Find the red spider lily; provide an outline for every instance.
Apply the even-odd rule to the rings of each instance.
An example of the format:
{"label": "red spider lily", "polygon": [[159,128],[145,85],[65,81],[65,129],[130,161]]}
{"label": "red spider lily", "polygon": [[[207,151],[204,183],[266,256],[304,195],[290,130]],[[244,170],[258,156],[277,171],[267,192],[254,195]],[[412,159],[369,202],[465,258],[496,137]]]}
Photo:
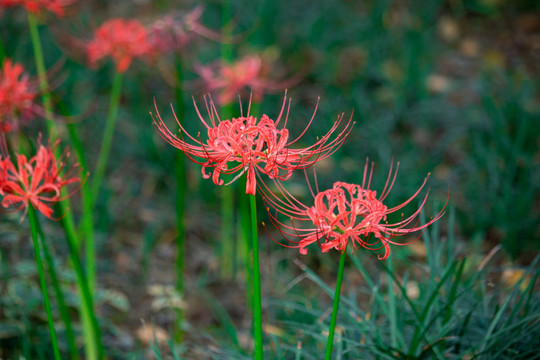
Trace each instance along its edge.
{"label": "red spider lily", "polygon": [[[231,119],[220,121],[214,104],[211,99],[206,104],[210,119],[210,124],[204,120],[195,104],[199,118],[206,128],[208,137],[206,141],[201,140],[199,132],[197,138],[189,134],[175,116],[180,129],[178,136],[171,132],[164,123],[156,107],[156,119],[152,115],[155,126],[161,136],[171,145],[183,151],[190,160],[201,165],[203,178],[212,178],[215,185],[223,185],[224,181],[220,178],[220,174],[227,174],[240,173],[231,182],[236,180],[239,176],[245,172],[247,176],[246,194],[255,195],[256,191],[255,171],[268,175],[272,179],[277,178],[284,181],[289,178],[294,170],[307,168],[313,165],[316,161],[326,158],[335,152],[343,142],[352,128],[352,116],[338,135],[332,139],[332,135],[338,128],[343,119],[343,115],[338,116],[337,120],[327,133],[311,145],[304,148],[294,149],[289,148],[304,135],[314,118],[318,104],[306,128],[295,140],[289,142],[289,131],[286,127],[290,105],[290,100],[285,117],[284,125],[281,129],[277,127],[283,115],[287,99],[285,94],[283,105],[276,122],[265,115],[258,119],[249,115]],[[184,134],[195,143],[194,144],[184,141]],[[213,168],[213,175],[206,173],[206,168]]]}
{"label": "red spider lily", "polygon": [[223,105],[231,103],[239,93],[247,88],[251,90],[256,101],[260,101],[265,90],[276,90],[285,88],[294,84],[298,79],[292,79],[281,81],[273,81],[268,78],[269,74],[270,66],[261,55],[247,55],[232,64],[224,63],[220,61],[207,66],[197,65],[194,67],[204,83],[207,92],[219,91],[218,100],[219,105]]}
{"label": "red spider lily", "polygon": [[86,49],[90,64],[93,65],[106,56],[111,56],[116,63],[116,71],[122,73],[126,71],[134,58],[150,56],[152,51],[152,44],[149,39],[147,29],[137,20],[127,20],[117,18],[106,21],[96,31],[93,39],[87,44]]}
{"label": "red spider lily", "polygon": [[36,87],[25,72],[23,66],[17,63],[13,63],[10,59],[5,59],[0,72],[0,132],[8,132],[14,129],[17,125],[16,119],[26,120],[40,112],[41,108],[34,102],[36,95]]}
{"label": "red spider lily", "polygon": [[35,14],[39,14],[45,11],[49,11],[55,13],[59,17],[65,16],[65,8],[75,2],[75,0],[0,0],[0,7],[13,7],[19,5],[24,6],[26,9],[28,11]]}
{"label": "red spider lily", "polygon": [[[69,157],[69,153],[65,151],[58,160],[54,156],[54,149],[40,145],[36,155],[27,160],[26,155],[16,154],[16,164],[13,163],[9,157],[0,158],[0,194],[3,198],[0,204],[5,208],[15,211],[24,210],[22,217],[23,219],[30,204],[48,218],[54,219],[52,206],[63,199],[61,195],[61,190],[68,185],[81,181],[78,164],[73,165],[64,172],[66,165],[63,161]],[[69,197],[72,193],[66,196]]]}
{"label": "red spider lily", "polygon": [[[368,162],[366,162],[362,185],[351,184],[342,182],[335,182],[332,188],[321,192],[316,188],[316,195],[310,188],[314,201],[314,205],[310,207],[303,204],[288,192],[279,181],[274,181],[283,199],[273,194],[267,186],[263,185],[262,191],[265,202],[276,210],[276,216],[269,211],[269,215],[272,222],[280,231],[286,240],[295,245],[282,245],[288,247],[299,248],[301,254],[307,254],[307,246],[316,242],[324,253],[333,248],[340,251],[345,251],[349,241],[356,248],[365,248],[369,250],[375,250],[384,249],[384,254],[378,257],[382,260],[387,258],[390,253],[390,244],[397,245],[407,245],[411,243],[399,243],[391,240],[395,237],[404,235],[424,229],[438,220],[443,216],[446,204],[440,212],[426,224],[418,226],[418,217],[428,198],[429,191],[425,196],[418,209],[410,216],[398,222],[389,225],[386,216],[400,210],[412,201],[420,192],[426,184],[428,176],[418,190],[407,200],[389,209],[383,202],[393,186],[398,172],[399,162],[393,175],[391,166],[387,180],[379,198],[376,191],[370,190],[373,163],[368,173]],[[291,219],[292,225],[286,224],[278,220],[277,213],[283,214]],[[297,227],[295,222],[304,222],[309,224],[302,228]],[[299,238],[299,241],[288,240],[290,236]]]}
{"label": "red spider lily", "polygon": [[190,12],[182,16],[173,14],[169,14],[153,23],[148,30],[151,43],[156,53],[163,54],[182,50],[185,46],[196,34],[216,41],[222,41],[222,35],[207,28],[199,22],[203,12],[203,7],[199,6]]}

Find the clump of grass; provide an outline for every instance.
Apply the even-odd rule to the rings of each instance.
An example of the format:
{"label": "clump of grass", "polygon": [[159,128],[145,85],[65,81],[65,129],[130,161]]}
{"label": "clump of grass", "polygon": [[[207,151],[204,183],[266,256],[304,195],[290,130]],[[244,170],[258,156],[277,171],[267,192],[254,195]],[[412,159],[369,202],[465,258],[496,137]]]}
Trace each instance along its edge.
{"label": "clump of grass", "polygon": [[[454,216],[452,212],[447,236],[441,236],[436,226],[425,232],[423,237],[427,252],[426,262],[407,266],[405,271],[391,270],[387,263],[376,261],[377,276],[366,265],[367,261],[358,253],[349,253],[353,267],[346,274],[356,271],[361,273],[366,284],[344,289],[338,318],[333,359],[461,359],[465,358],[508,359],[532,359],[540,349],[540,299],[534,289],[540,273],[538,265],[539,257],[523,270],[523,276],[509,288],[491,281],[501,270],[494,263],[493,254],[489,254],[479,265],[470,265],[471,261],[465,256],[457,256],[453,226]],[[278,319],[266,334],[271,338],[264,354],[270,358],[297,359],[319,359],[328,334],[330,300],[322,301],[324,293],[332,297],[334,286],[328,284],[310,268],[301,263],[304,276],[316,284],[319,294],[315,295],[304,290],[299,298],[286,293],[282,298],[270,300],[270,305]],[[210,359],[242,358],[242,354],[233,347],[214,339],[216,346],[203,349]],[[391,297],[396,309],[391,309]]]}

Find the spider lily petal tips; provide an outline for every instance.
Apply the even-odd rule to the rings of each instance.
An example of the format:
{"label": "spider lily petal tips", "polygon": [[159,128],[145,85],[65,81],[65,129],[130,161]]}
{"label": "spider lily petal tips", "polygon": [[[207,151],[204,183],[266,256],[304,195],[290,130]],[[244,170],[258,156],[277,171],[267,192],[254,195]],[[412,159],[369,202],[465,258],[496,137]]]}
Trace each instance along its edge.
{"label": "spider lily petal tips", "polygon": [[[418,209],[405,219],[402,213],[401,221],[394,223],[388,223],[387,216],[400,210],[412,201],[419,194],[426,184],[429,174],[420,187],[411,197],[404,202],[391,208],[387,207],[383,202],[394,185],[398,169],[399,163],[392,175],[392,165],[387,180],[381,194],[377,197],[377,192],[370,189],[373,166],[369,170],[366,162],[362,184],[360,185],[336,181],[330,189],[312,194],[314,199],[312,207],[305,205],[289,193],[280,182],[274,181],[282,197],[275,196],[265,184],[262,188],[263,197],[267,205],[275,210],[276,214],[272,214],[268,208],[271,221],[280,231],[283,236],[291,245],[280,244],[287,247],[299,248],[301,254],[307,254],[307,247],[316,242],[323,252],[328,252],[331,248],[344,252],[350,242],[355,248],[364,248],[368,250],[384,250],[383,254],[378,256],[382,261],[390,255],[390,245],[407,245],[411,243],[399,243],[391,240],[395,237],[423,230],[443,216],[446,205],[434,218],[422,225],[418,225],[418,218],[427,200],[429,192],[425,195]],[[289,218],[292,222],[286,224],[277,218],[277,213],[281,213]],[[302,227],[298,227],[297,223],[306,224]],[[291,236],[299,241],[290,240]]]}
{"label": "spider lily petal tips", "polygon": [[65,151],[58,160],[55,156],[52,148],[40,145],[35,156],[28,159],[24,154],[17,154],[15,164],[8,156],[0,158],[0,194],[3,198],[1,202],[2,207],[14,211],[23,210],[23,219],[30,204],[49,219],[54,219],[52,206],[63,199],[61,192],[64,187],[74,183],[80,182],[79,169],[77,164],[71,166],[66,169],[65,161],[69,157],[69,153]]}
{"label": "spider lily petal tips", "polygon": [[202,25],[200,20],[204,10],[202,6],[198,6],[190,12],[183,14],[174,13],[169,13],[165,16],[153,22],[148,29],[149,37],[155,53],[163,55],[169,53],[182,51],[189,42],[198,36],[204,37],[220,42],[223,36],[215,31],[209,29]]}
{"label": "spider lily petal tips", "polygon": [[[313,144],[304,148],[289,148],[303,136],[313,121],[317,108],[308,124],[299,137],[292,141],[289,140],[289,131],[286,127],[290,103],[285,95],[282,107],[276,121],[264,114],[260,119],[250,115],[242,116],[228,120],[220,120],[215,106],[211,99],[205,101],[209,116],[209,122],[204,119],[195,105],[200,120],[207,130],[207,140],[202,140],[200,132],[196,138],[187,132],[178,119],[176,120],[180,129],[178,135],[170,131],[164,123],[156,107],[156,116],[152,116],[155,127],[164,140],[173,146],[183,151],[190,160],[201,165],[203,178],[211,178],[216,185],[223,185],[225,181],[219,177],[223,174],[238,174],[231,182],[235,180],[245,172],[247,177],[246,193],[255,195],[256,191],[256,173],[265,174],[272,179],[287,180],[294,170],[307,168],[313,165],[316,161],[326,158],[335,152],[343,142],[352,128],[352,116],[337,135],[333,137],[343,120],[343,115],[338,116],[337,120],[328,132]],[[283,127],[278,127],[287,106]],[[212,174],[207,173],[207,168],[213,168]]]}

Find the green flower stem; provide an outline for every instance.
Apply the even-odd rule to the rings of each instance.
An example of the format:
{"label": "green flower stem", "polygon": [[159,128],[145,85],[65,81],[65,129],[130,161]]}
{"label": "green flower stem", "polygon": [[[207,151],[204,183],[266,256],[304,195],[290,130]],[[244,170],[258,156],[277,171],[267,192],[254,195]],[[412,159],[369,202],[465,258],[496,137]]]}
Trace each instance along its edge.
{"label": "green flower stem", "polygon": [[[82,213],[81,226],[84,237],[88,276],[89,286],[92,292],[96,287],[95,245],[93,211],[93,199],[91,194],[89,182],[85,181],[81,188],[82,208]],[[81,165],[85,174],[88,174],[86,167],[81,160],[84,158],[80,155],[78,155],[79,162]],[[78,250],[80,247],[80,241],[77,245]],[[73,137],[70,130],[70,134],[73,143]]]}
{"label": "green flower stem", "polygon": [[49,251],[45,237],[38,221],[36,221],[36,225],[40,240],[41,240],[41,246],[46,260],[49,273],[55,292],[59,307],[61,317],[64,323],[68,345],[70,353],[70,359],[80,359],[80,358],[75,341],[75,337],[72,329],[71,322],[65,302],[64,296],[59,283],[54,260]]}
{"label": "green flower stem", "polygon": [[[90,191],[90,195],[83,189],[83,208],[85,213],[89,214],[94,205],[99,193],[108,161],[109,156],[115,130],[119,105],[121,94],[123,74],[115,72],[110,98],[109,109],[108,115],[106,121],[104,133]],[[83,224],[87,237],[85,242],[86,268],[88,279],[88,285],[92,292],[96,285],[96,254],[95,243],[93,235],[93,223],[89,215],[84,220]],[[92,231],[92,233],[87,232]]]}
{"label": "green flower stem", "polygon": [[251,257],[251,238],[250,203],[250,195],[246,194],[244,190],[246,186],[247,177],[243,176],[239,179],[239,186],[240,190],[239,203],[240,211],[241,241],[239,244],[239,248],[238,252],[243,259],[246,294],[246,301],[248,305],[248,310],[253,312],[253,298],[251,289],[253,288]]}
{"label": "green flower stem", "polygon": [[221,275],[225,278],[233,278],[234,262],[234,254],[235,240],[233,236],[234,234],[234,196],[235,188],[233,184],[228,186],[223,186],[220,188],[221,202],[221,218],[222,224],[221,228],[220,249],[220,257]]}
{"label": "green flower stem", "polygon": [[[90,191],[90,184],[88,181],[84,181],[81,188],[82,208],[82,213],[81,226],[85,241],[87,254],[89,252],[93,253],[94,235],[93,210],[93,203]],[[66,125],[70,139],[78,161],[82,168],[83,176],[87,176],[89,172],[84,151],[83,145],[77,132],[76,124],[68,123]],[[66,117],[69,113],[67,107],[63,102],[59,101],[58,105],[62,114]],[[80,243],[76,245],[80,248]],[[78,236],[76,240],[80,240]]]}
{"label": "green flower stem", "polygon": [[337,320],[337,315],[339,306],[340,296],[346,256],[346,249],[341,254],[335,290],[332,315],[330,324],[328,337],[326,351],[325,360],[330,360],[331,358],[335,328]]}
{"label": "green flower stem", "polygon": [[397,335],[398,335],[396,307],[396,300],[394,292],[394,282],[392,278],[389,274],[393,274],[393,258],[391,253],[387,259],[388,269],[388,304],[389,318],[391,330],[391,347],[396,348],[398,344]]}
{"label": "green flower stem", "polygon": [[251,214],[252,226],[251,225],[252,235],[253,261],[253,302],[254,324],[255,357],[255,360],[263,360],[263,343],[262,320],[261,289],[260,280],[259,255],[257,221],[256,204],[256,195],[249,195],[250,199]]}
{"label": "green flower stem", "polygon": [[[182,296],[184,295],[184,280],[185,258],[185,207],[186,185],[186,176],[185,155],[181,152],[175,152],[175,162],[176,192],[176,246],[177,250],[176,263],[176,292]],[[182,60],[179,54],[175,56],[176,69],[176,84],[175,88],[176,96],[176,114],[179,119],[183,119],[184,115],[184,96],[182,88],[183,71],[182,66]],[[179,307],[176,311],[175,328],[175,337],[178,342],[182,341],[183,335],[182,326],[184,318],[183,310]]]}
{"label": "green flower stem", "polygon": [[31,233],[32,239],[33,241],[34,253],[37,265],[44,303],[47,316],[53,351],[54,353],[54,358],[57,360],[61,359],[59,351],[56,333],[54,327],[54,323],[52,315],[44,272],[40,252],[40,248],[38,238],[38,225],[36,213],[32,205],[28,205],[28,215],[30,223]]}
{"label": "green flower stem", "polygon": [[66,216],[62,219],[67,239],[71,261],[75,271],[77,288],[81,299],[81,316],[83,328],[83,333],[85,344],[85,359],[90,360],[103,359],[103,350],[100,331],[94,311],[92,296],[78,253],[77,245],[78,241],[73,222]]}
{"label": "green flower stem", "polygon": [[[95,359],[97,351],[94,349],[100,345],[96,343],[96,338],[99,338],[99,331],[96,320],[94,325],[92,320],[95,319],[93,308],[88,308],[84,301],[83,287],[88,286],[81,283],[81,277],[77,276],[77,286],[81,302],[80,314],[83,327],[83,336],[85,340],[85,354],[87,359]],[[94,246],[93,207],[93,203],[91,195],[89,182],[85,181],[80,189],[82,201],[82,215],[81,224],[85,242],[85,249],[87,254],[91,254],[89,260],[95,257],[93,250]],[[78,255],[81,244],[80,236],[73,236],[76,232],[72,214],[68,209],[69,205],[65,203],[67,199],[60,203],[64,216],[63,223],[69,245],[74,247],[75,251],[71,256],[72,265],[80,261]],[[82,143],[77,133],[75,124],[68,124],[67,127],[71,142],[76,154],[78,162],[80,163],[83,170],[83,176],[89,173]],[[68,115],[68,110],[66,106],[63,102],[59,101],[58,104],[63,115]],[[95,287],[95,279],[94,284],[89,289],[93,294]],[[95,268],[95,262],[91,262],[90,267]]]}
{"label": "green flower stem", "polygon": [[37,21],[34,15],[30,12],[28,12],[28,22],[35,58],[36,66],[40,83],[40,88],[42,92],[42,98],[47,127],[51,142],[53,142],[56,136],[54,119],[53,119],[51,95],[49,90],[43,54],[38,28]]}
{"label": "green flower stem", "polygon": [[[33,47],[36,66],[40,83],[40,87],[42,92],[42,98],[46,121],[46,124],[51,144],[54,144],[56,136],[56,126],[53,115],[51,94],[49,90],[42,47],[39,35],[39,32],[36,17],[30,12],[28,12],[28,23]],[[69,219],[69,221],[73,222],[72,214],[68,211],[69,207],[69,201],[67,200],[60,202],[60,205],[63,215]],[[54,154],[58,157],[58,148]]]}
{"label": "green flower stem", "polygon": [[[109,109],[108,115],[106,121],[104,133],[93,180],[91,192],[93,198],[96,199],[98,195],[104,175],[107,164],[116,124],[121,94],[123,74],[115,71],[110,98]],[[91,277],[90,272],[89,274],[89,280]]]}

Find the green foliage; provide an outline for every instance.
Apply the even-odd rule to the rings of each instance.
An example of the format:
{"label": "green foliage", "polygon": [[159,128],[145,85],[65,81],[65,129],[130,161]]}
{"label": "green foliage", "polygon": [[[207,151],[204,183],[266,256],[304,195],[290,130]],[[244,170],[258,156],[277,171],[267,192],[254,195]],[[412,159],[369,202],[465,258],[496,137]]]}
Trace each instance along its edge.
{"label": "green foliage", "polygon": [[[427,262],[412,267],[400,265],[401,270],[390,271],[389,262],[380,261],[368,270],[365,263],[370,263],[361,252],[351,253],[349,258],[352,265],[345,272],[345,285],[352,272],[362,273],[364,285],[345,287],[340,307],[334,355],[336,359],[521,359],[534,358],[540,349],[540,298],[535,288],[540,272],[538,256],[529,266],[523,268],[523,276],[510,287],[495,286],[493,277],[500,276],[498,267],[490,264],[493,259],[467,267],[468,257],[456,255],[456,245],[450,240],[454,231],[451,226],[446,237],[429,230],[423,235],[427,250]],[[319,359],[326,343],[331,301],[319,301],[320,296],[311,296],[305,292],[297,300],[288,292],[270,302],[278,320],[273,324],[278,330],[268,334],[270,343],[266,356],[270,358],[294,359],[298,351],[296,344],[301,341],[301,359]],[[331,295],[333,287],[305,265],[301,270],[319,288],[318,293]],[[212,359],[241,358],[234,350],[223,345],[208,352]],[[395,297],[396,325],[391,324],[389,297]],[[391,278],[391,287],[384,282]],[[393,346],[393,338],[397,339]]]}

